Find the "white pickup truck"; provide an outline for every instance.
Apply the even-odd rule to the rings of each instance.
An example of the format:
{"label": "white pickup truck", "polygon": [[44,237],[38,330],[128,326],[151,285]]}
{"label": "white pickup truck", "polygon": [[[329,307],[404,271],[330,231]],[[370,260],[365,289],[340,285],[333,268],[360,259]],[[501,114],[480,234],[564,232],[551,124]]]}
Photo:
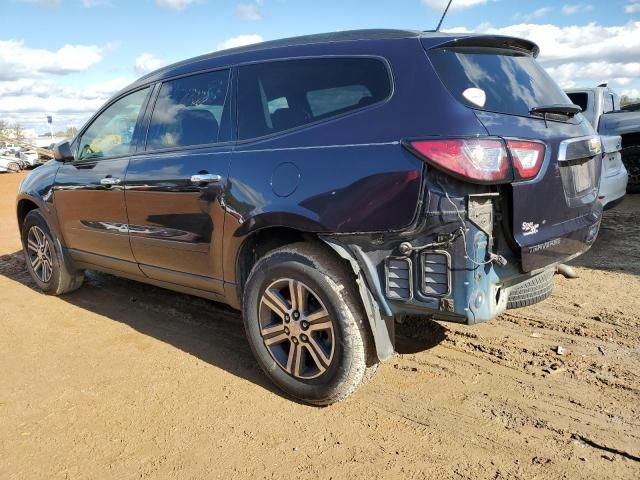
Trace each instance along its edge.
{"label": "white pickup truck", "polygon": [[604,83],[594,88],[572,89],[565,91],[573,103],[581,107],[584,115],[592,124],[601,136],[604,148],[602,176],[600,194],[602,203],[609,207],[613,206],[621,201],[625,192],[640,192],[640,112],[620,110],[620,97]]}

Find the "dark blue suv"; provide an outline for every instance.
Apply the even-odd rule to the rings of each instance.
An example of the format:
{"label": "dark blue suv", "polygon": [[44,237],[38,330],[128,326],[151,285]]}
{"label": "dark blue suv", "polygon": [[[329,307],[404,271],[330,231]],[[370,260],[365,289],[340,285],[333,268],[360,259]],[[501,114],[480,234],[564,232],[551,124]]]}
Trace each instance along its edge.
{"label": "dark blue suv", "polygon": [[57,145],[54,160],[32,172],[21,185],[16,206],[28,268],[38,286],[48,294],[62,294],[81,286],[84,268],[98,270],[218,301],[242,310],[249,342],[259,364],[278,386],[300,400],[326,405],[346,397],[375,372],[377,363],[394,354],[394,320],[410,313],[466,324],[488,321],[507,309],[525,306],[549,296],[555,266],[586,251],[597,236],[601,214],[598,198],[600,142],[578,109],[536,62],[537,45],[519,38],[388,30],[365,30],[294,38],[214,53],[178,63],[145,76],[115,96],[86,124],[72,142]]}

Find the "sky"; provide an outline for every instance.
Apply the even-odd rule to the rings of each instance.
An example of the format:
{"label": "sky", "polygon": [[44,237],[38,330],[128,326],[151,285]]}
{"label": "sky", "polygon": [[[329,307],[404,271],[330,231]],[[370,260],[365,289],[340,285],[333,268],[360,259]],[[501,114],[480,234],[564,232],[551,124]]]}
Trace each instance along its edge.
{"label": "sky", "polygon": [[[0,120],[15,122],[41,133],[50,131],[45,117],[52,114],[54,130],[79,127],[113,94],[143,74],[167,64],[208,52],[249,43],[307,34],[363,28],[394,28],[422,30],[434,29],[448,0],[0,0]],[[587,87],[606,82],[618,93],[640,98],[640,0],[455,0],[442,26],[443,31],[499,33],[527,38],[537,43],[541,49],[539,60],[562,87]]]}

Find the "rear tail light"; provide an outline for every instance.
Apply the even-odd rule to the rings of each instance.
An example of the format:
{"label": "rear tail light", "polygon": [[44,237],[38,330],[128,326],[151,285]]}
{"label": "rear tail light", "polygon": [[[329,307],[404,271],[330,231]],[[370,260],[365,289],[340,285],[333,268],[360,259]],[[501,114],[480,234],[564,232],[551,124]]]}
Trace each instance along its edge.
{"label": "rear tail light", "polygon": [[515,169],[518,174],[520,179],[530,179],[535,177],[539,172],[543,162],[545,149],[543,144],[535,142],[509,140],[507,144],[510,151]]}
{"label": "rear tail light", "polygon": [[[494,138],[468,138],[460,139],[414,140],[403,143],[407,148],[427,162],[457,178],[476,183],[507,183],[513,181],[516,172],[515,180],[531,179],[539,173],[544,159],[545,148],[542,143],[516,140],[505,140]],[[508,157],[511,156],[513,169]]]}
{"label": "rear tail light", "polygon": [[481,182],[490,182],[511,181],[511,175],[506,147],[503,141],[496,139],[448,139],[446,140],[434,140],[412,141],[407,145],[427,161],[455,176],[461,177],[466,180]]}

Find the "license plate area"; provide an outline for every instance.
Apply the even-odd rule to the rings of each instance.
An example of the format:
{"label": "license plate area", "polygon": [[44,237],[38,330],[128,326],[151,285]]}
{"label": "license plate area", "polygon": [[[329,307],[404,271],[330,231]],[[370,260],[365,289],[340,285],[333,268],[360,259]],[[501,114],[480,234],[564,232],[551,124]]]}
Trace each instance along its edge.
{"label": "license plate area", "polygon": [[563,185],[566,200],[569,207],[581,207],[596,200],[600,175],[602,166],[601,145],[599,137],[588,136],[564,140],[560,144],[558,154],[558,163]]}
{"label": "license plate area", "polygon": [[583,193],[587,190],[593,186],[592,175],[591,169],[589,167],[589,161],[584,163],[570,167],[572,171],[573,181],[574,179],[575,192],[579,194]]}
{"label": "license plate area", "polygon": [[598,173],[595,160],[593,158],[569,164],[562,165],[560,169],[565,195],[567,202],[570,207],[577,207],[594,201],[597,194],[597,183]]}

